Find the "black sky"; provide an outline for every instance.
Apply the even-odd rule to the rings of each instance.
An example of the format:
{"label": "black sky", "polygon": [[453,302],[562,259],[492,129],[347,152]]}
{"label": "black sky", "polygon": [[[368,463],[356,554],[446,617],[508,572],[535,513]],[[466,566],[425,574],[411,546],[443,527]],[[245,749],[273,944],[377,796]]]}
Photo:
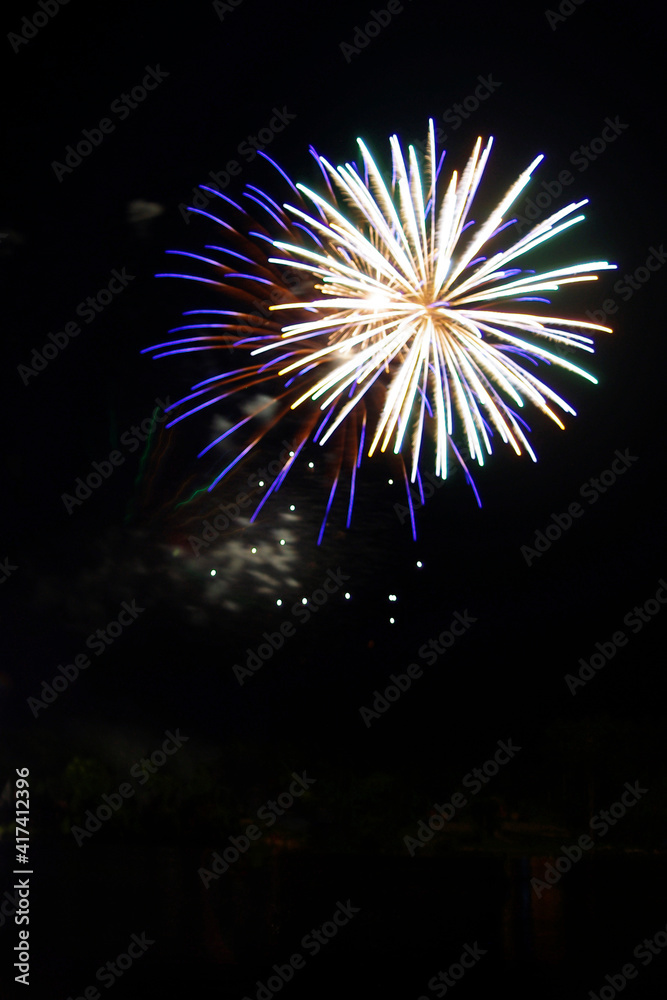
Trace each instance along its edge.
{"label": "black sky", "polygon": [[[625,278],[664,253],[664,162],[660,149],[663,71],[651,6],[588,0],[555,18],[540,5],[405,3],[383,30],[356,54],[342,48],[371,17],[365,5],[242,2],[235,8],[196,2],[64,6],[26,44],[11,43],[31,5],[3,14],[5,85],[0,231],[4,343],[5,528],[0,553],[14,567],[0,589],[5,625],[2,704],[6,771],[59,740],[66,754],[96,754],[114,764],[122,745],[147,744],[175,725],[218,753],[237,740],[267,755],[285,744],[336,769],[386,767],[406,782],[464,770],[509,735],[531,747],[554,721],[606,716],[620,732],[660,720],[665,610],[632,634],[623,617],[654,596],[667,572],[663,515],[664,271],[640,271],[631,295]],[[370,464],[354,525],[345,533],[342,504],[320,548],[314,545],[327,492],[300,481],[285,500],[266,508],[257,535],[265,551],[289,499],[305,512],[295,532],[282,607],[243,570],[219,605],[202,562],[168,555],[191,531],[166,509],[185,479],[205,485],[194,455],[209,441],[206,421],[183,428],[148,495],[137,449],[89,499],[68,514],[61,497],[118,445],[121,434],[153,413],[156,398],[173,400],[209,371],[206,361],[149,360],[140,350],[164,339],[183,311],[213,300],[194,285],[156,278],[169,248],[201,252],[202,227],[183,221],[194,187],[235,159],[242,168],[225,193],[267,182],[266,166],[240,152],[245,139],[267,125],[278,110],[294,117],[267,150],[293,178],[314,179],[309,145],[336,164],[355,159],[358,135],[386,162],[390,134],[421,141],[431,116],[447,134],[448,157],[462,167],[478,134],[496,140],[481,197],[499,197],[537,153],[546,156],[525,196],[535,198],[567,170],[572,179],[552,208],[588,197],[587,221],[539,257],[539,266],[587,260],[612,260],[620,270],[554,298],[570,314],[617,306],[589,364],[600,384],[555,372],[552,381],[578,411],[561,432],[537,413],[527,414],[538,464],[500,447],[475,478],[484,503],[481,511],[460,474],[444,485],[417,514],[418,542],[393,511],[402,498],[381,459]],[[35,719],[26,701],[132,598],[146,611],[57,701]],[[477,621],[424,675],[373,727],[365,727],[358,710],[418,657],[419,649],[466,609]],[[290,608],[339,567],[348,580],[244,686],[231,669],[286,620],[298,622]],[[107,285],[114,269],[134,276],[127,286],[44,370],[24,381],[20,367],[75,315],[78,304]],[[563,678],[623,627],[629,643],[574,697]],[[80,165],[57,178],[53,164],[106,116],[115,126]],[[521,550],[575,501],[583,514],[529,566]],[[109,109],[158,65],[165,78],[126,118]],[[615,483],[590,502],[580,490],[612,465],[618,451],[633,456]],[[492,91],[463,122],[455,110],[483,80]],[[128,205],[137,199],[162,207],[141,225],[128,221]],[[576,153],[607,131],[599,154]]]}

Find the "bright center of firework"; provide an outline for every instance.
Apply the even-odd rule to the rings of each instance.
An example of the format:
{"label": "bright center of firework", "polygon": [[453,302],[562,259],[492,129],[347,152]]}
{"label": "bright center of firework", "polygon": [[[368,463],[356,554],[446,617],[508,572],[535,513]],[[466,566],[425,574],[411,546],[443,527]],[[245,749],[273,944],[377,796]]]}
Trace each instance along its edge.
{"label": "bright center of firework", "polygon": [[366,306],[372,310],[377,311],[382,311],[392,304],[391,301],[387,295],[383,293],[376,293],[366,297],[365,302]]}
{"label": "bright center of firework", "polygon": [[[483,466],[494,432],[519,455],[524,447],[535,461],[524,427],[512,406],[523,407],[527,398],[563,428],[550,403],[572,414],[574,409],[515,359],[525,356],[558,365],[595,382],[586,371],[539,345],[540,338],[590,351],[591,339],[572,332],[570,328],[605,329],[596,324],[532,314],[516,307],[519,302],[549,301],[538,294],[571,282],[595,280],[594,271],[614,268],[604,261],[536,273],[513,266],[515,260],[584,217],[561,221],[583,203],[571,205],[541,223],[509,248],[495,252],[487,248],[507,225],[509,211],[543,157],[538,155],[481,225],[467,217],[489,155],[492,139],[483,150],[480,138],[461,177],[455,172],[444,194],[439,190],[433,122],[422,172],[412,146],[407,161],[396,136],[392,138],[393,180],[390,190],[363,142],[359,140],[366,176],[364,180],[354,163],[335,169],[320,156],[320,162],[353,211],[348,217],[334,204],[299,184],[297,189],[311,199],[320,213],[319,219],[289,205],[284,207],[316,231],[324,252],[276,241],[273,246],[289,251],[291,258],[270,258],[271,263],[311,269],[320,295],[303,304],[321,317],[283,327],[282,337],[302,344],[320,332],[328,343],[310,356],[314,363],[304,369],[301,355],[278,372],[282,375],[314,371],[321,363],[334,361],[334,368],[313,379],[290,407],[316,401],[326,416],[316,436],[322,447],[380,378],[384,378],[384,404],[368,443],[368,457],[392,444],[395,455],[402,451],[407,432],[411,444],[411,482],[416,481],[424,427],[430,425],[436,445],[435,474],[446,479],[449,446],[461,460],[451,438],[457,413],[462,423],[471,457]],[[292,302],[272,309],[295,308]],[[254,353],[274,349],[269,343]],[[529,333],[539,344],[524,338]]]}

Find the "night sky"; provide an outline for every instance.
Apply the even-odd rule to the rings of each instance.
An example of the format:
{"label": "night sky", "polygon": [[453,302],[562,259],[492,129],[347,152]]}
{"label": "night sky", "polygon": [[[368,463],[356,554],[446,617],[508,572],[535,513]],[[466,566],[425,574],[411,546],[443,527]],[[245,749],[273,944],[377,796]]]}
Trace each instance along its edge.
{"label": "night sky", "polygon": [[[4,522],[0,601],[4,629],[0,680],[3,891],[13,886],[15,769],[30,768],[30,982],[36,997],[80,997],[86,988],[180,996],[184,987],[266,1000],[259,987],[298,950],[307,963],[279,988],[285,995],[445,995],[432,978],[478,941],[487,953],[456,984],[456,998],[503,986],[537,997],[608,996],[625,962],[639,971],[626,996],[657,996],[667,980],[667,957],[656,951],[646,969],[632,949],[667,925],[667,833],[663,685],[667,582],[663,511],[664,197],[660,144],[662,64],[654,15],[647,4],[461,5],[394,1],[387,6],[184,2],[87,5],[44,0],[3,14],[5,83],[0,241],[4,344]],[[217,181],[231,199],[253,184],[280,201],[287,187],[251,148],[256,135],[290,178],[318,186],[311,146],[335,165],[355,160],[361,136],[383,166],[389,166],[389,136],[422,143],[431,117],[447,152],[445,172],[463,168],[478,135],[496,137],[479,195],[480,211],[489,210],[539,152],[546,156],[513,210],[518,237],[529,220],[588,197],[585,220],[525,263],[543,269],[606,259],[619,268],[554,294],[555,314],[591,318],[614,329],[596,337],[596,353],[572,358],[597,377],[597,385],[553,367],[537,372],[574,406],[563,432],[531,406],[525,412],[537,464],[498,442],[483,469],[473,468],[482,507],[459,469],[417,511],[414,541],[396,460],[378,454],[361,466],[351,528],[343,489],[318,547],[333,456],[316,446],[251,526],[240,520],[207,537],[204,525],[277,458],[298,427],[295,417],[275,429],[212,494],[204,491],[237,447],[196,457],[235,411],[225,402],[166,431],[163,407],[221,368],[220,352],[151,359],[142,349],[169,339],[185,310],[226,307],[223,295],[201,284],[154,276],[183,266],[168,250],[198,253],[225,234],[187,211],[199,185]],[[648,789],[607,840],[540,897],[528,880],[587,830],[591,816],[619,799],[627,781]],[[207,889],[197,871],[304,770],[317,781],[227,875]],[[470,789],[452,828],[411,852],[405,838],[497,751],[500,741],[522,748],[479,795]],[[188,737],[155,771],[135,771],[132,798],[79,845],[73,829],[177,731]],[[299,942],[349,898],[362,908],[316,956]],[[156,941],[116,980],[95,974],[145,930]],[[4,979],[12,984],[18,930],[10,901],[0,931]],[[67,502],[95,462],[112,471],[79,503]],[[43,688],[88,659],[49,703]],[[264,664],[253,673],[242,668],[258,652]],[[85,155],[67,154],[89,135]]]}

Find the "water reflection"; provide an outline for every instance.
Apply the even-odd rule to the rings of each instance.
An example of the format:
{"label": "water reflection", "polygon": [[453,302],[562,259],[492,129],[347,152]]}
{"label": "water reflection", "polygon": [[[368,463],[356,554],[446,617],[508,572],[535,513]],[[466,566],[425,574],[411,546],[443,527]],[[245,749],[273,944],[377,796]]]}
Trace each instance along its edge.
{"label": "water reflection", "polygon": [[543,877],[545,863],[550,859],[539,857],[506,858],[504,867],[508,877],[508,895],[502,911],[503,941],[503,951],[506,961],[514,963],[536,962],[552,964],[562,961],[566,948],[564,932],[564,915],[562,891],[559,884],[552,886],[538,898],[531,885],[531,879]]}
{"label": "water reflection", "polygon": [[[341,967],[363,966],[377,975],[390,969],[412,994],[425,993],[428,979],[457,959],[464,945],[477,943],[486,955],[467,985],[473,993],[506,975],[517,985],[530,982],[542,998],[565,996],[558,991],[576,971],[576,986],[595,985],[619,955],[629,954],[639,938],[628,921],[648,877],[664,887],[667,871],[664,859],[624,856],[587,859],[580,876],[573,873],[537,900],[529,879],[540,876],[547,858],[457,855],[445,860],[347,855],[316,855],[276,842],[269,853],[253,859],[251,850],[207,889],[197,874],[221,843],[204,847],[87,845],[85,850],[35,848],[35,864],[43,874],[39,920],[49,921],[49,934],[40,934],[43,964],[69,992],[77,985],[69,979],[71,941],[94,969],[106,958],[106,927],[145,931],[159,943],[145,956],[143,974],[159,979],[171,976],[241,989],[241,995],[276,962],[294,953],[308,930],[326,920],[339,900],[349,900],[361,909],[330,950]],[[649,930],[665,925],[658,898],[643,914]],[[322,956],[311,972],[320,982],[328,965]],[[7,854],[10,844],[1,844],[0,853]],[[69,918],[61,920],[64,906]]]}

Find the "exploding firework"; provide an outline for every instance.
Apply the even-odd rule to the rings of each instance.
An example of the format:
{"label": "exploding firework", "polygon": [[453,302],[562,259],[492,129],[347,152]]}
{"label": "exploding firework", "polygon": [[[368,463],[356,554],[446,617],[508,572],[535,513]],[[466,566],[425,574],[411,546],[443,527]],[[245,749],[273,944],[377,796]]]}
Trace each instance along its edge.
{"label": "exploding firework", "polygon": [[246,350],[255,361],[206,379],[169,409],[185,408],[168,426],[242,392],[273,389],[200,452],[202,456],[255,419],[260,425],[208,487],[210,491],[292,410],[301,418],[288,459],[261,499],[252,519],[281,484],[307,444],[329,445],[335,460],[319,543],[341,478],[349,483],[348,528],[362,456],[392,450],[400,465],[415,534],[410,483],[416,483],[423,500],[420,468],[428,440],[436,476],[447,478],[453,455],[479,498],[463,454],[482,466],[496,436],[515,451],[537,460],[526,433],[530,429],[516,411],[530,402],[563,429],[557,410],[574,416],[576,410],[532,371],[540,364],[555,365],[595,383],[595,377],[555,351],[565,348],[593,352],[593,340],[578,330],[612,332],[599,324],[527,311],[526,303],[550,303],[543,293],[558,291],[561,285],[597,280],[597,272],[616,267],[602,260],[535,273],[512,264],[585,218],[577,212],[587,200],[567,205],[505,249],[497,249],[500,235],[516,220],[506,217],[544,156],[537,156],[481,224],[469,217],[494,141],[478,139],[461,176],[455,170],[446,186],[439,181],[445,154],[438,155],[431,121],[423,164],[411,146],[406,157],[397,137],[391,137],[392,175],[388,183],[362,140],[358,140],[364,171],[352,162],[337,168],[311,150],[325,180],[325,195],[293,183],[272,159],[261,153],[289,186],[293,203],[280,204],[250,184],[243,196],[260,208],[266,225],[254,223],[246,210],[219,191],[202,187],[241,219],[237,226],[201,209],[190,209],[223,228],[226,246],[208,246],[219,258],[183,253],[213,269],[214,277],[168,274],[218,287],[239,304],[235,309],[198,309],[183,314],[209,318],[170,330],[190,335],[145,349],[159,356],[218,348]]}

